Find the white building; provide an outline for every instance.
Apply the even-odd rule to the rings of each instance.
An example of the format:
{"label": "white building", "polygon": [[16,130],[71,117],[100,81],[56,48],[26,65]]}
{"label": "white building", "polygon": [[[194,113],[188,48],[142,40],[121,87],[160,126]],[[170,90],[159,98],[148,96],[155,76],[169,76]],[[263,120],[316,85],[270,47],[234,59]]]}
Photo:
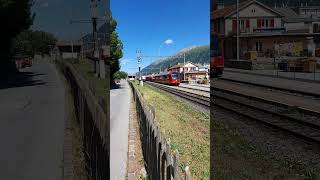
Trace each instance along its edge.
{"label": "white building", "polygon": [[298,12],[299,12],[299,16],[307,18],[320,18],[320,6],[308,6],[307,2],[306,4],[301,4],[301,7],[299,7]]}
{"label": "white building", "polygon": [[[315,16],[309,17],[300,16],[300,13],[305,11],[307,7],[293,9],[285,7],[276,8],[270,7],[262,3],[255,0],[249,0],[239,4],[239,12],[240,44],[240,58],[247,58],[249,53],[248,52],[256,51],[259,57],[273,57],[276,53],[275,47],[282,47],[279,49],[286,49],[280,52],[280,56],[304,56],[311,53],[314,55],[315,49],[320,43],[315,41],[317,35],[320,35],[320,18],[314,17]],[[211,15],[211,23],[214,25],[210,32],[218,32],[222,38],[226,38],[224,51],[226,59],[236,59],[236,46],[235,39],[237,31],[237,12],[236,3],[213,11]]]}
{"label": "white building", "polygon": [[[259,32],[269,32],[280,31],[284,29],[282,22],[282,15],[278,12],[267,6],[255,0],[250,0],[239,4],[240,30],[241,34],[247,33],[247,34]],[[212,19],[215,27],[214,31],[226,36],[237,33],[237,12],[236,5],[231,5],[217,10],[213,12]]]}

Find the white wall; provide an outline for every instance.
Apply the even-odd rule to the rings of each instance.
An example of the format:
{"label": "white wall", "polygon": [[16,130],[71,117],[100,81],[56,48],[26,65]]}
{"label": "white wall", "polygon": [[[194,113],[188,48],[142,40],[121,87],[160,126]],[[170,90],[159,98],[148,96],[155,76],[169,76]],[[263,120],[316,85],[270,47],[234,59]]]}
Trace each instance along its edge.
{"label": "white wall", "polygon": [[[249,33],[252,33],[254,29],[256,29],[258,26],[257,22],[258,18],[252,18],[248,19],[250,20],[250,26]],[[232,32],[233,19],[226,19],[226,28],[225,26],[226,30],[225,33],[227,36],[229,32]],[[280,18],[274,18],[274,28],[281,28],[282,26],[282,19]],[[240,17],[240,20],[244,19],[245,20],[249,18],[247,18],[245,19]],[[271,17],[270,19],[272,19]]]}
{"label": "white wall", "polygon": [[296,23],[284,23],[284,25],[287,31],[290,30],[306,29],[310,28],[306,26],[304,22],[298,22]]}
{"label": "white wall", "polygon": [[[311,16],[316,17],[320,17],[320,7],[314,7],[316,8],[308,7],[306,8],[300,8],[299,10],[299,14],[304,17],[309,17]],[[306,13],[305,15],[305,11],[306,9]]]}
{"label": "white wall", "polygon": [[[257,28],[257,19],[274,19],[274,28],[281,28],[282,26],[282,20],[280,16],[256,4],[252,4],[239,12],[240,20],[245,20],[249,19],[250,21],[250,27],[249,32],[252,33],[253,31],[253,29]],[[225,26],[225,34],[227,35],[231,32],[232,32],[233,19],[236,19],[236,14],[235,14],[231,16],[231,18],[226,19]]]}
{"label": "white wall", "polygon": [[[259,5],[255,4],[252,4],[250,5],[244,9],[243,9],[239,12],[239,16],[242,17],[256,17],[254,18],[263,17],[273,17],[273,18],[277,17],[277,14],[276,14],[271,11],[264,8]],[[236,13],[231,17],[236,18]]]}

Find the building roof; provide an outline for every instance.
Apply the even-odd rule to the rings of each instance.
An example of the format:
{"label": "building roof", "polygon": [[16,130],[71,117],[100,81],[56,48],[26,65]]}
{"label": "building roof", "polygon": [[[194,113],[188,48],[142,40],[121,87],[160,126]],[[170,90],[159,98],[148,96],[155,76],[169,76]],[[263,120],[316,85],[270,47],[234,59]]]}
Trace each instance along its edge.
{"label": "building roof", "polygon": [[[211,13],[211,19],[215,19],[224,18],[231,16],[235,13],[236,13],[237,8],[236,4],[232,4],[234,5],[227,6],[221,9],[216,10]],[[276,11],[268,6],[258,1],[254,0],[249,0],[239,3],[239,10],[241,10],[245,8],[254,3],[256,3],[261,6],[271,11],[280,16],[283,16],[277,11]]]}
{"label": "building roof", "polygon": [[297,17],[298,15],[299,14],[295,12],[292,8],[286,7],[275,7],[277,8],[273,8],[273,10],[278,12],[283,16],[286,18],[287,17]]}
{"label": "building roof", "polygon": [[184,67],[182,66],[184,65],[179,63],[169,68],[170,69]]}
{"label": "building roof", "polygon": [[[183,63],[179,63],[169,68],[169,71],[171,69],[178,68],[182,68],[184,66]],[[184,64],[189,64],[189,63],[197,67],[199,66],[189,61]]]}
{"label": "building roof", "polygon": [[299,16],[299,14],[293,9],[295,8],[285,7],[280,7],[276,8],[272,8],[276,11],[280,13],[283,17],[283,21],[289,23],[298,23],[300,22],[309,23],[317,21],[320,21],[320,18],[312,17],[305,17]]}

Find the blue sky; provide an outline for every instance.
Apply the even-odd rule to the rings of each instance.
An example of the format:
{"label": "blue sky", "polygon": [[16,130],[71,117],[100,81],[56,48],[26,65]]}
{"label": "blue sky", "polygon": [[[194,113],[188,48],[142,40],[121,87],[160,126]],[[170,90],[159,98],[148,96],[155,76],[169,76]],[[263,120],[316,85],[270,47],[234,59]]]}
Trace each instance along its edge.
{"label": "blue sky", "polygon": [[[160,55],[165,56],[172,55],[181,49],[197,45],[208,45],[210,41],[210,13],[210,0],[133,0],[113,0],[111,3],[111,10],[114,18],[117,20],[118,24],[117,31],[124,45],[124,56],[121,60],[121,70],[131,73],[138,70],[136,55],[136,50],[139,49],[142,51],[142,55],[158,56],[160,47]],[[142,58],[142,68],[146,66],[156,59],[154,58]],[[164,42],[168,39],[167,43]]]}
{"label": "blue sky", "polygon": [[[91,16],[90,5],[90,0],[35,0],[35,3],[32,9],[36,14],[35,20],[32,29],[37,30],[41,30],[53,33],[56,36],[60,39],[66,39],[64,40],[74,39],[78,40],[82,35],[86,35],[92,31],[92,27],[91,23],[76,23],[70,24],[70,20],[90,20]],[[98,5],[99,9],[99,17],[103,17],[105,14],[107,5],[106,4],[106,0],[101,0]],[[101,21],[99,25],[103,24]]]}
{"label": "blue sky", "polygon": [[[117,30],[124,45],[124,56],[121,60],[121,64],[122,70],[129,72],[137,72],[136,49],[141,49],[143,55],[158,55],[160,50],[160,55],[164,56],[171,55],[184,48],[196,45],[204,45],[209,44],[210,23],[209,18],[210,0],[110,0],[111,8],[114,18],[118,21],[118,26]],[[90,23],[78,23],[70,24],[70,20],[90,20],[91,15],[90,6],[90,0],[36,0],[32,11],[36,12],[36,17],[32,29],[37,30],[41,30],[53,33],[60,39],[80,39],[81,35],[86,35],[92,31],[92,27]],[[99,16],[102,18],[106,11],[106,0],[101,0],[98,5],[99,9]],[[142,61],[142,67],[146,66],[156,59],[144,59]],[[172,40],[172,43],[165,44],[165,40]]]}

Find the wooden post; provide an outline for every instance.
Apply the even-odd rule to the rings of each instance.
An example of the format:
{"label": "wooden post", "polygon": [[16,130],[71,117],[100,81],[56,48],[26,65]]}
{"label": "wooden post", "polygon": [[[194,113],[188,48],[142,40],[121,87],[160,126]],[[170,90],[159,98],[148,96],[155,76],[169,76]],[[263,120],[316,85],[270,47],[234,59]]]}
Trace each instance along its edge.
{"label": "wooden post", "polygon": [[186,166],[185,169],[185,180],[192,180],[191,172],[190,171],[189,166]]}

